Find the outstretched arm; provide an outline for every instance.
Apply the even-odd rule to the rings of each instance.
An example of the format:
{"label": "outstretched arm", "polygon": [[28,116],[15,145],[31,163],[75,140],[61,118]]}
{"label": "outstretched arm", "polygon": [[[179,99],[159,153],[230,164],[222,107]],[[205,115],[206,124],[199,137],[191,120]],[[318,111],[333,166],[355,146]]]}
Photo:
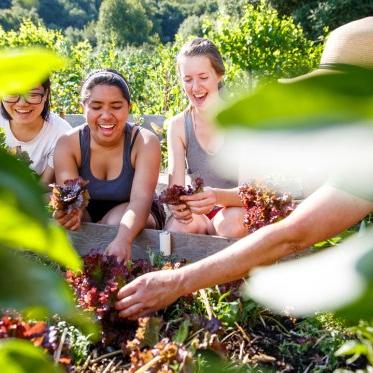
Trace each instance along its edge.
{"label": "outstretched arm", "polygon": [[179,269],[171,271],[162,271],[149,273],[139,277],[129,284],[120,289],[118,296],[119,300],[116,306],[122,317],[134,317],[154,311],[171,303],[181,296],[206,287],[235,280],[244,277],[256,266],[273,263],[277,260],[286,256],[303,250],[313,244],[331,237],[356,223],[368,213],[373,210],[373,204],[330,186],[323,186],[304,201],[290,216],[278,223],[267,226],[242,239],[225,249],[209,257]]}

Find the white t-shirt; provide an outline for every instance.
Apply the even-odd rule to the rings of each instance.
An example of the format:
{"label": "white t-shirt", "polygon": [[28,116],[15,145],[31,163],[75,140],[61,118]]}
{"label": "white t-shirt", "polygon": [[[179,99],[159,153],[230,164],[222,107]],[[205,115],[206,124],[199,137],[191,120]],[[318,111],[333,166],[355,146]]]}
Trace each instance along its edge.
{"label": "white t-shirt", "polygon": [[9,121],[0,114],[0,126],[4,131],[6,139],[6,145],[12,149],[19,145],[22,151],[26,151],[28,154],[32,162],[29,168],[33,169],[39,176],[43,173],[47,166],[54,168],[53,161],[54,150],[58,139],[72,128],[69,123],[57,115],[51,112],[47,121],[45,121],[41,130],[32,140],[27,142],[19,141],[14,135],[11,130]]}

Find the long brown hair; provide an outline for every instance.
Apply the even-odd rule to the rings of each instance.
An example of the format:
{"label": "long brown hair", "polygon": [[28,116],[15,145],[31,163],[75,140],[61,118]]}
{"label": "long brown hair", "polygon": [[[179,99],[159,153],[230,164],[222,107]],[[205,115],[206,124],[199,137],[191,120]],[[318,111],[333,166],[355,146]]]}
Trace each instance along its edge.
{"label": "long brown hair", "polygon": [[[191,41],[185,44],[181,49],[176,58],[177,67],[178,71],[181,58],[183,57],[206,56],[209,60],[212,66],[216,73],[220,76],[224,76],[225,72],[225,67],[220,53],[218,49],[214,43],[207,39],[203,38],[196,38]],[[219,89],[223,85],[219,82]]]}

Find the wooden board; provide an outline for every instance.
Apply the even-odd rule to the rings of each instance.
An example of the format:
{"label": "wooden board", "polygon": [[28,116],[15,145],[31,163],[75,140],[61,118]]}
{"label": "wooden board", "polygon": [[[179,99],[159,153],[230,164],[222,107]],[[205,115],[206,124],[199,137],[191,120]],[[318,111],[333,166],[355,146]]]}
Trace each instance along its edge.
{"label": "wooden board", "polygon": [[[171,233],[171,246],[172,254],[177,260],[186,259],[193,262],[199,260],[215,253],[234,243],[237,240],[221,237],[195,234]],[[81,229],[75,232],[69,231],[69,235],[73,245],[80,255],[85,255],[92,249],[97,249],[104,250],[107,245],[111,242],[117,233],[118,227],[114,226],[91,223],[83,223]],[[133,259],[145,259],[150,257],[147,252],[149,249],[159,252],[159,233],[163,231],[146,229],[145,228],[135,240],[132,247]]]}

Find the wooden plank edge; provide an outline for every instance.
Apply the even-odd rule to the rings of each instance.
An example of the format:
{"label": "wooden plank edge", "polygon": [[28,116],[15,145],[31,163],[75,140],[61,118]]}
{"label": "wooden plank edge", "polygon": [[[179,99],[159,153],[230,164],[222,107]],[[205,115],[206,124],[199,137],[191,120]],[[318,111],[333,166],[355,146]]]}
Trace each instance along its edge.
{"label": "wooden plank edge", "polygon": [[[171,233],[171,248],[173,257],[177,260],[187,259],[189,261],[194,262],[213,254],[236,242],[236,239],[205,235],[180,233]],[[79,231],[69,231],[68,234],[73,245],[80,255],[86,255],[90,250],[95,249],[103,251],[114,238],[117,234],[118,226],[107,225],[92,223],[83,223]],[[149,258],[148,250],[154,250],[159,253],[159,236],[160,230],[144,229],[135,239],[132,246],[132,257],[135,259],[144,259]]]}

